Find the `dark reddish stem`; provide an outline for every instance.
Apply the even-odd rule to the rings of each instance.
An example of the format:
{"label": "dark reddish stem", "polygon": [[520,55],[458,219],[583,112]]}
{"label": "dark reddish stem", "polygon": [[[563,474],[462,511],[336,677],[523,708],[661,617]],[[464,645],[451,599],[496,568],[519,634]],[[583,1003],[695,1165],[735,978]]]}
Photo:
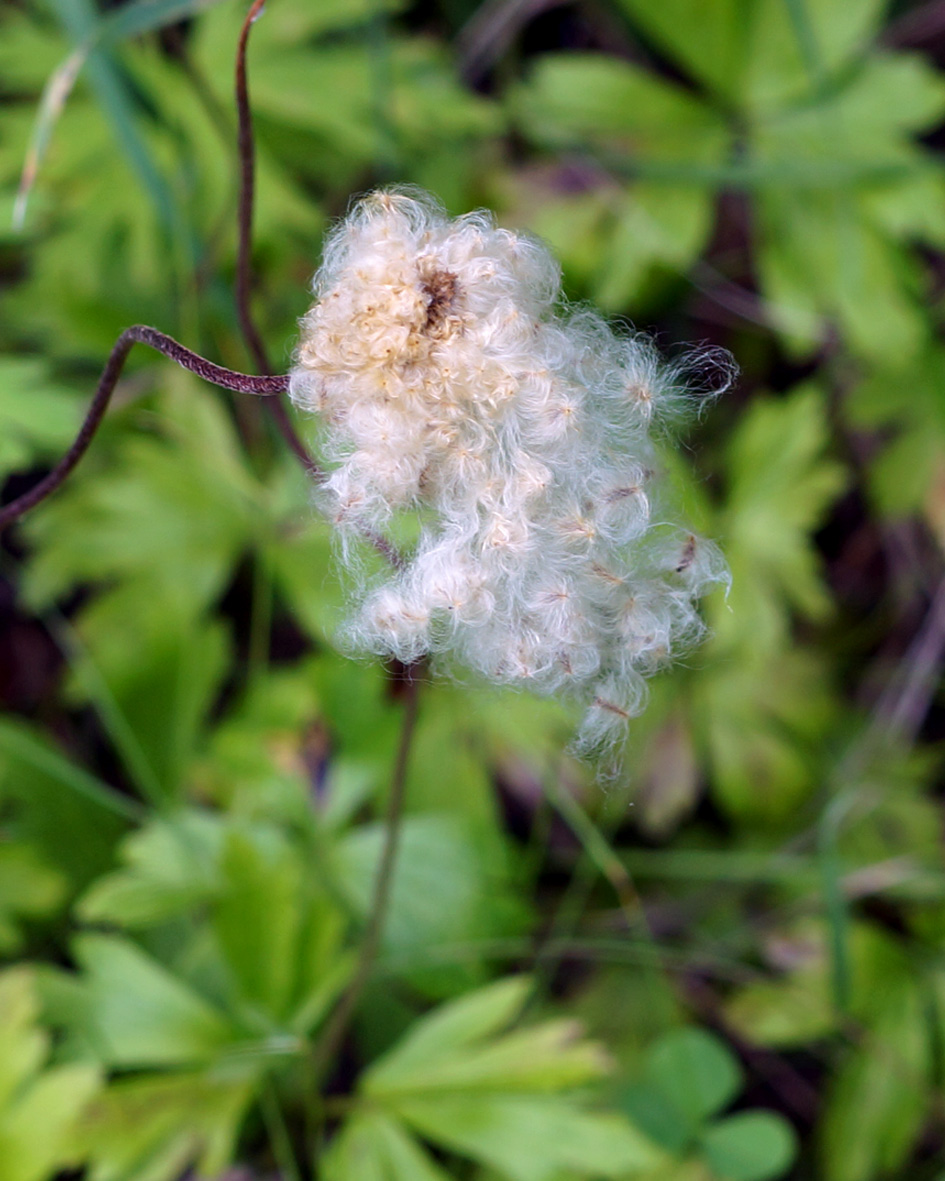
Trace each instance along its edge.
{"label": "dark reddish stem", "polygon": [[314,1066],[317,1075],[321,1075],[331,1064],[339,1050],[375,967],[390,903],[404,810],[409,756],[417,719],[419,682],[425,666],[419,663],[405,669],[403,681],[404,712],[389,793],[384,828],[384,841],[374,883],[372,901],[360,948],[359,956],[352,980],[328,1021],[314,1052]]}
{"label": "dark reddish stem", "polygon": [[58,489],[80,460],[89,446],[102,420],[131,348],[137,343],[148,345],[209,382],[232,391],[267,397],[284,393],[288,386],[288,377],[284,375],[256,376],[239,373],[214,364],[188,349],[169,336],[150,327],[137,325],[125,330],[118,339],[104,368],[86,417],[71,447],[50,473],[30,490],[0,510],[0,532]]}
{"label": "dark reddish stem", "polygon": [[[238,144],[240,187],[238,207],[238,245],[235,296],[239,325],[248,350],[256,367],[264,373],[270,370],[267,351],[253,319],[250,307],[252,282],[251,250],[255,189],[255,145],[248,89],[246,58],[251,28],[264,10],[266,0],[254,0],[247,13],[238,39],[235,74],[235,97],[238,120]],[[282,401],[274,398],[268,405],[274,421],[288,446],[315,481],[321,483],[325,478],[325,473],[316,462],[297,433]],[[386,560],[399,569],[404,565],[403,560],[393,545],[379,534],[365,529],[363,535]]]}
{"label": "dark reddish stem", "polygon": [[[238,208],[238,245],[235,298],[240,330],[257,371],[267,372],[271,369],[266,348],[253,319],[250,308],[252,283],[251,249],[255,191],[255,146],[247,79],[246,56],[251,28],[264,9],[265,0],[254,0],[243,23],[237,46],[235,78],[235,95],[238,119],[238,145],[240,186]],[[274,421],[287,444],[309,473],[317,480],[322,479],[322,473],[295,430],[282,402],[275,400],[268,405]]]}
{"label": "dark reddish stem", "polygon": [[240,167],[240,186],[238,208],[238,249],[236,279],[236,307],[241,331],[256,368],[263,372],[269,369],[267,354],[263,341],[254,324],[250,310],[251,283],[251,248],[255,190],[255,148],[247,81],[246,58],[249,35],[253,24],[263,11],[265,0],[254,0],[243,23],[239,38],[236,57],[235,91],[238,120],[238,147]]}

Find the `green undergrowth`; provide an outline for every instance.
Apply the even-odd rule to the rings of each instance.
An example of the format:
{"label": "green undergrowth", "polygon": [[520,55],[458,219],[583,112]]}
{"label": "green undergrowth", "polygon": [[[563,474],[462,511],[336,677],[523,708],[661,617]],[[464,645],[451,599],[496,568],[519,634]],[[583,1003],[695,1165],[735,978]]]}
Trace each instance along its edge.
{"label": "green undergrowth", "polygon": [[[945,245],[945,55],[915,7],[860,0],[630,0],[532,10],[471,0],[272,0],[253,31],[248,63],[258,145],[254,307],[276,370],[286,370],[324,231],[355,193],[389,181],[431,188],[454,214],[486,204],[506,224],[540,233],[561,257],[567,294],[656,333],[667,352],[693,340],[729,347],[743,371],[738,386],[665,446],[664,460],[689,518],[726,553],[733,585],[706,603],[709,642],[652,683],[649,707],[629,731],[623,776],[605,787],[567,753],[573,707],[424,674],[399,855],[377,962],[345,1043],[328,1064],[318,1058],[329,1018],[353,981],[383,844],[383,818],[404,706],[400,672],[350,657],[337,640],[345,593],[309,482],[262,412],[137,349],[94,447],[63,489],[3,538],[0,594],[0,1181],[176,1181],[183,1177],[329,1181],[942,1181],[945,1155],[945,899],[941,799],[942,548],[945,544],[945,355],[940,337]],[[231,0],[23,0],[0,11],[0,476],[11,499],[68,447],[114,338],[130,323],[151,323],[226,366],[249,368],[233,305],[237,166],[230,86],[243,5]]]}

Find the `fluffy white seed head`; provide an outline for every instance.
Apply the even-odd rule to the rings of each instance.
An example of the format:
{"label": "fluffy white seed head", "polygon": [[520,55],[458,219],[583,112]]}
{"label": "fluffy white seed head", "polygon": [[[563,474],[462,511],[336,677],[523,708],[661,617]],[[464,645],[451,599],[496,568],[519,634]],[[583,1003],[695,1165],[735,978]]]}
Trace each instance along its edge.
{"label": "fluffy white seed head", "polygon": [[615,332],[594,312],[562,306],[559,267],[542,243],[498,227],[484,211],[451,220],[431,197],[416,192],[380,191],[358,201],[330,236],[313,286],[316,301],[305,317],[289,388],[296,403],[322,417],[326,459],[333,465],[323,490],[347,566],[354,566],[358,533],[383,528],[395,511],[414,510],[420,517],[420,537],[411,559],[379,585],[359,591],[347,632],[356,649],[409,662],[425,655],[447,657],[494,682],[582,695],[589,707],[576,744],[585,753],[613,744],[644,705],[646,676],[702,633],[695,602],[709,586],[727,581],[726,567],[716,548],[683,528],[652,523],[652,505],[659,502],[660,478],[650,435],[656,421],[679,408],[690,380],[700,393],[716,392],[733,377],[728,355],[695,353],[674,366],[663,363],[649,338]]}

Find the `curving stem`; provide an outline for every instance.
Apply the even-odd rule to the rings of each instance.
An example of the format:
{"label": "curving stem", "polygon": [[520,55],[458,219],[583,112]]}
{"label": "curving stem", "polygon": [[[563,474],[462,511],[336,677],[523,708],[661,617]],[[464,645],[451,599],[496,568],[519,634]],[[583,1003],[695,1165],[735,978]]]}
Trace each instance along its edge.
{"label": "curving stem", "polygon": [[6,528],[57,490],[78,463],[88,448],[102,420],[131,348],[138,343],[148,345],[209,382],[232,391],[266,397],[287,392],[288,375],[253,376],[232,371],[207,360],[160,331],[144,325],[135,325],[125,330],[115,344],[104,368],[87,414],[73,444],[49,474],[30,490],[0,509],[0,531]]}
{"label": "curving stem", "polygon": [[[263,13],[266,0],[253,0],[245,18],[237,44],[235,75],[235,98],[238,121],[239,193],[238,208],[238,236],[235,287],[235,303],[240,330],[255,367],[262,373],[271,369],[266,349],[251,312],[251,296],[252,280],[251,249],[255,191],[255,145],[249,96],[246,57],[250,32],[254,23]],[[277,399],[268,405],[274,423],[292,452],[314,479],[322,481],[324,474],[297,433],[282,401]]]}

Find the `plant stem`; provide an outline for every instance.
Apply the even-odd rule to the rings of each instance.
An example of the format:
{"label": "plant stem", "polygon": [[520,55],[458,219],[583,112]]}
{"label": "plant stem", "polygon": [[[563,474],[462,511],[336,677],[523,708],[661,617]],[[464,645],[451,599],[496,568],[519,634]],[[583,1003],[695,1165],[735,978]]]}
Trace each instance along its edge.
{"label": "plant stem", "polygon": [[414,666],[405,673],[404,712],[386,812],[384,842],[375,880],[371,907],[361,946],[359,958],[352,981],[331,1017],[315,1051],[314,1068],[316,1075],[321,1075],[339,1050],[352,1018],[375,966],[389,905],[403,816],[408,761],[417,715],[420,666]]}
{"label": "plant stem", "polygon": [[[257,371],[267,372],[271,369],[265,345],[253,319],[250,306],[252,282],[251,253],[255,190],[255,145],[248,89],[246,57],[251,27],[262,14],[266,0],[254,0],[247,13],[238,40],[235,73],[235,97],[238,121],[239,190],[238,211],[238,244],[235,289],[236,310],[241,333]],[[274,423],[292,452],[311,476],[318,481],[323,480],[323,473],[296,432],[281,400],[275,400],[268,405]]]}
{"label": "plant stem", "polygon": [[[242,336],[255,365],[260,372],[268,372],[271,368],[263,339],[256,326],[251,310],[252,267],[251,262],[252,230],[255,193],[255,143],[249,94],[246,58],[251,28],[264,10],[265,0],[254,0],[247,13],[238,40],[235,71],[235,98],[238,121],[239,192],[238,209],[238,244],[235,291],[236,310]],[[296,431],[281,399],[273,399],[268,405],[273,421],[286,443],[308,474],[318,483],[324,482],[325,473],[310,453]],[[394,546],[381,535],[365,529],[362,536],[395,568],[403,568],[404,562]]]}
{"label": "plant stem", "polygon": [[262,396],[269,396],[285,392],[288,386],[288,377],[284,375],[256,376],[239,373],[214,364],[188,349],[169,336],[151,327],[136,325],[125,330],[118,339],[105,365],[89,409],[73,444],[49,474],[31,489],[0,510],[0,532],[57,490],[84,455],[100,425],[131,348],[137,343],[146,344],[202,378],[225,389]]}

